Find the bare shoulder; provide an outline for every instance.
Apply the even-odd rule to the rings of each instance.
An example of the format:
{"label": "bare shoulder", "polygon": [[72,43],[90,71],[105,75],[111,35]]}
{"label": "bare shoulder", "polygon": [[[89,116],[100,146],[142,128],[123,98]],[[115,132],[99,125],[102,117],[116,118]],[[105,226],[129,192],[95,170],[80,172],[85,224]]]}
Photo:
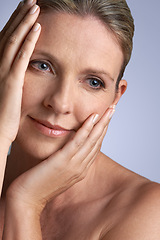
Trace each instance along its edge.
{"label": "bare shoulder", "polygon": [[[128,211],[122,220],[121,224],[117,225],[114,230],[120,231],[122,235],[123,239],[123,240],[128,239],[133,240],[131,239],[156,240],[160,239],[160,188],[159,184],[148,182],[139,187],[136,192],[137,196],[135,197],[133,202],[128,209]],[[125,225],[125,230],[120,230],[120,228],[124,227]]]}
{"label": "bare shoulder", "polygon": [[[129,181],[124,184],[125,187],[116,195],[116,200],[114,206],[118,212],[113,212],[113,215],[111,218],[111,222],[115,223],[109,228],[106,227],[106,233],[99,239],[104,240],[136,240],[156,240],[160,239],[160,186],[158,183],[152,182],[134,173],[130,172],[131,173],[127,173],[129,177],[128,176]],[[128,172],[128,170],[122,169],[122,172]],[[114,215],[115,217],[112,221]]]}

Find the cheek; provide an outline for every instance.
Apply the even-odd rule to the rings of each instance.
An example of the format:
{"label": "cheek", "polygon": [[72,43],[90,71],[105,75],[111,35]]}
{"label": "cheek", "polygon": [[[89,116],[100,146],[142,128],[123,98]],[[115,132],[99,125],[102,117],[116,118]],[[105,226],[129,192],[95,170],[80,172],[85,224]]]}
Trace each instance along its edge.
{"label": "cheek", "polygon": [[34,105],[36,101],[36,92],[29,83],[25,83],[24,86],[23,90],[22,103],[22,113],[31,107],[34,106]]}
{"label": "cheek", "polygon": [[99,94],[88,95],[82,97],[80,101],[76,101],[78,102],[78,104],[76,108],[78,110],[77,113],[77,117],[80,121],[81,122],[85,121],[88,117],[89,116],[94,113],[99,114],[100,118],[110,106],[113,102],[115,97],[115,93],[114,91],[109,93],[103,92],[104,93],[97,95]]}
{"label": "cheek", "polygon": [[44,96],[45,90],[44,86],[41,87],[38,81],[30,74],[26,74],[25,80],[24,83],[23,91],[22,102],[22,111],[25,111],[30,108],[30,109],[37,105],[37,104],[39,105],[41,103]]}

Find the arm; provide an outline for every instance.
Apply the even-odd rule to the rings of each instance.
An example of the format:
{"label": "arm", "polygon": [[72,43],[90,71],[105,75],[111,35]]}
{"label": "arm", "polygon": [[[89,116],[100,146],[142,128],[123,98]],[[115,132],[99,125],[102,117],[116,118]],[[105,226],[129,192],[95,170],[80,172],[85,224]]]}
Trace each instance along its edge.
{"label": "arm", "polygon": [[[100,149],[102,141],[106,133],[110,117],[114,111],[114,109],[108,109],[104,116],[100,119],[98,123],[94,122],[95,114],[91,115],[84,123],[82,127],[78,130],[73,139],[66,143],[66,145],[47,159],[20,176],[12,183],[7,192],[7,209],[5,219],[4,237],[3,240],[9,240],[9,236],[12,239],[19,234],[18,238],[15,239],[34,239],[39,240],[41,237],[40,221],[39,217],[47,202],[59,195],[78,182],[85,178],[89,168],[93,163]],[[27,216],[24,214],[27,210]],[[25,236],[23,237],[24,232],[25,232]]]}
{"label": "arm", "polygon": [[40,223],[40,215],[35,211],[33,209],[26,206],[18,203],[17,200],[14,204],[14,201],[7,201],[6,206],[5,221],[4,234],[2,239],[5,240],[32,240],[42,240],[41,228]]}
{"label": "arm", "polygon": [[[11,17],[9,21],[4,28],[0,33],[0,193],[1,193],[6,163],[7,155],[11,144],[15,139],[18,131],[20,119],[21,111],[21,106],[23,86],[25,72],[27,68],[29,60],[32,54],[34,48],[39,36],[40,31],[33,31],[29,32],[33,26],[38,16],[39,10],[33,14],[27,13],[31,7],[28,3],[24,4],[20,3],[18,7]],[[23,42],[25,37],[27,38],[23,45]]]}
{"label": "arm", "polygon": [[[95,114],[91,115],[75,135],[73,139],[68,142],[63,148],[35,167],[24,173],[13,182],[9,188],[7,194],[7,200],[5,216],[5,223],[3,239],[7,240],[16,238],[16,240],[21,239],[41,239],[41,233],[39,217],[47,201],[48,201],[65,191],[79,181],[81,181],[86,175],[100,149],[103,138],[107,130],[110,116],[114,109],[108,109],[107,111],[97,124],[94,120]],[[11,44],[6,49],[5,53],[8,58],[12,56],[10,50],[14,51],[15,43],[21,44],[22,46],[19,52],[10,62],[15,61],[12,64],[12,73],[14,73],[14,77],[8,79],[11,81],[10,87],[14,87],[16,97],[17,95],[17,89],[21,89],[19,96],[21,100],[23,81],[25,69],[27,68],[29,59],[33,51],[34,47],[39,35],[39,32],[32,30],[28,35],[28,32],[35,21],[38,14],[34,17],[28,14],[25,20],[16,27],[14,34],[10,40]],[[18,107],[18,113],[15,114],[15,119],[20,115],[20,111]],[[27,35],[25,42],[22,44],[22,38]],[[17,132],[13,132],[12,141],[13,141]],[[8,115],[6,119],[10,116],[10,105],[9,105]],[[18,130],[19,122],[17,121],[16,129]],[[17,106],[21,106],[21,102],[19,100]],[[30,24],[27,24],[27,18]],[[24,31],[21,37],[22,30]],[[27,215],[25,218],[25,212]],[[21,75],[23,78],[19,77]],[[11,133],[9,133],[9,138]]]}

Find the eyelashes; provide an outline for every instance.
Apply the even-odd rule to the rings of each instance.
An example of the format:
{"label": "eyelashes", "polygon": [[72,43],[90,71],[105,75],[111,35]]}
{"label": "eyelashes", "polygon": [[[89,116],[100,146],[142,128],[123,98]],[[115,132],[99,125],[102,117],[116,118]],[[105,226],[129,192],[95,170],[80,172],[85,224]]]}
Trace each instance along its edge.
{"label": "eyelashes", "polygon": [[99,79],[94,77],[91,77],[87,79],[88,84],[94,89],[99,90],[97,89],[105,88],[105,85],[103,81]]}
{"label": "eyelashes", "polygon": [[[31,62],[30,60],[29,66],[36,71],[40,73],[47,73],[55,75],[56,73],[56,72],[53,66],[50,62],[46,61],[38,60],[32,60]],[[97,76],[89,76],[88,78],[88,76],[81,81],[79,82],[84,82],[84,83],[86,82],[89,87],[94,90],[106,89],[105,88],[105,84],[103,80],[98,78]]]}
{"label": "eyelashes", "polygon": [[52,64],[46,61],[34,60],[30,62],[30,66],[34,69],[41,72],[45,73],[46,71],[46,73],[49,72],[55,74],[55,71],[52,65],[50,65]]}

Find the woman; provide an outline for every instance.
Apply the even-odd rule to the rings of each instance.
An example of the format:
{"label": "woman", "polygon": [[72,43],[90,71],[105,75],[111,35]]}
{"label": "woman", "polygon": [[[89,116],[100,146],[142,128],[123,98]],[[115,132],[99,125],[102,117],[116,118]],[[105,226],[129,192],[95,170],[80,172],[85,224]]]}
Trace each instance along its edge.
{"label": "woman", "polygon": [[[0,112],[0,152],[1,186],[5,170],[0,212],[1,216],[1,233],[3,240],[16,239],[63,239],[68,240],[99,239],[104,240],[127,239],[159,239],[160,233],[159,223],[160,219],[160,211],[159,200],[160,194],[159,185],[148,180],[122,167],[100,152],[101,145],[117,103],[125,91],[127,86],[126,80],[122,80],[123,73],[131,55],[133,31],[133,20],[125,0],[111,0],[97,1],[85,0],[81,1],[61,0],[42,0],[37,2],[29,0],[20,4],[0,35]],[[7,154],[11,143],[12,148],[6,165]]]}

